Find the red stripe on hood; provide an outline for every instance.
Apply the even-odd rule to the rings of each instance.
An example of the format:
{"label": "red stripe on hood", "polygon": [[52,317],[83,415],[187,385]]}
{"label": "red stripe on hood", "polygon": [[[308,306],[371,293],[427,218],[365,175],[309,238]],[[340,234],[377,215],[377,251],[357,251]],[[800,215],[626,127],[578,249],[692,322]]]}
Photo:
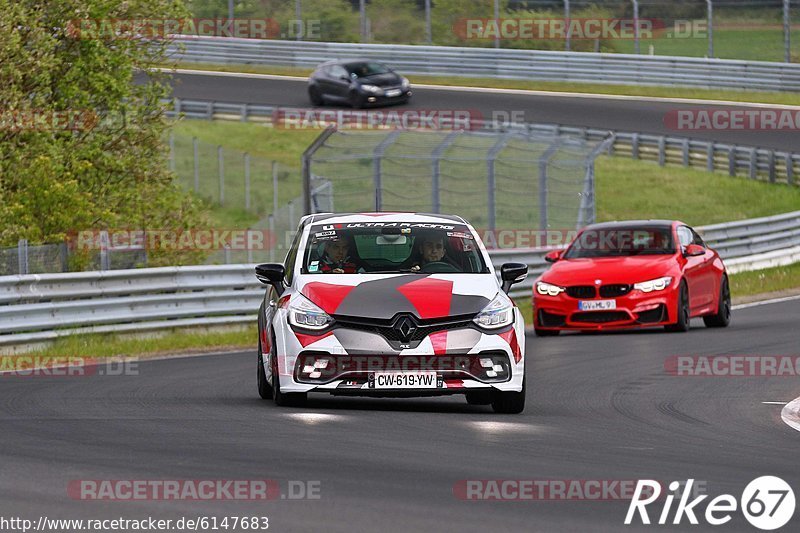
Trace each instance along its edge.
{"label": "red stripe on hood", "polygon": [[400,286],[396,290],[403,294],[415,308],[422,319],[439,318],[449,316],[452,296],[453,281],[430,278],[426,277]]}
{"label": "red stripe on hood", "polygon": [[321,282],[311,282],[302,287],[301,293],[328,314],[334,314],[337,308],[346,297],[355,287],[346,285],[338,285]]}

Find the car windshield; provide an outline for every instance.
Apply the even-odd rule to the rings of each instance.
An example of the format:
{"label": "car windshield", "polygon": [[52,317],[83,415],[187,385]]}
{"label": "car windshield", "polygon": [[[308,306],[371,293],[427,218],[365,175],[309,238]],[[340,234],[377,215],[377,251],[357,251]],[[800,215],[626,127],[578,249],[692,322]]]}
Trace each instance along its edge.
{"label": "car windshield", "polygon": [[586,229],[577,236],[564,255],[564,259],[628,256],[639,255],[656,255],[671,254],[675,252],[671,228],[667,227],[637,227],[592,228]]}
{"label": "car windshield", "polygon": [[474,236],[467,226],[455,224],[388,222],[361,222],[338,224],[319,224],[311,227],[305,251],[302,272],[307,274],[408,273],[489,273]]}
{"label": "car windshield", "polygon": [[353,75],[358,78],[367,77],[387,73],[391,71],[385,66],[379,63],[373,62],[360,62],[358,63],[354,63],[346,64],[345,67],[349,74]]}

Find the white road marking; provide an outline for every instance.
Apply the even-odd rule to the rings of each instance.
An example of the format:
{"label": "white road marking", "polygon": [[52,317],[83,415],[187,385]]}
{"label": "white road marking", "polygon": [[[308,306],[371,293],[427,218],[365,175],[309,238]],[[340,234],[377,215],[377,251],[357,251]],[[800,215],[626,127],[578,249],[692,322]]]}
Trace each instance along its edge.
{"label": "white road marking", "polygon": [[800,295],[790,296],[784,297],[765,300],[732,306],[732,310],[746,309],[747,308],[777,303],[781,303],[800,299]]}
{"label": "white road marking", "polygon": [[[800,110],[800,106],[777,104],[706,99],[644,96],[573,92],[478,87],[420,84],[414,83],[411,88],[420,88],[432,90],[522,95],[616,100],[707,105],[721,105],[741,107],[777,109]],[[157,68],[158,71],[170,73],[257,79],[296,81],[307,81],[308,77],[250,73],[228,72],[190,69],[179,69]]]}
{"label": "white road marking", "polygon": [[782,401],[763,401],[762,404],[773,405],[784,405],[788,402]]}
{"label": "white road marking", "polygon": [[795,430],[800,431],[800,396],[794,400],[786,404],[782,410],[781,417],[784,422]]}

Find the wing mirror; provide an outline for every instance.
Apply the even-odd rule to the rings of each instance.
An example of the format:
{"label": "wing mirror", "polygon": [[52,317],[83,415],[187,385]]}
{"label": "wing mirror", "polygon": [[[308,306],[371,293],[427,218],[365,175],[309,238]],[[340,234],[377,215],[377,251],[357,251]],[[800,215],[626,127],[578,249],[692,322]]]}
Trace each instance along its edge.
{"label": "wing mirror", "polygon": [[702,246],[695,244],[690,244],[685,247],[683,252],[684,256],[688,257],[692,257],[704,255],[706,250]]}
{"label": "wing mirror", "polygon": [[521,263],[506,263],[501,266],[502,290],[507,293],[511,286],[526,279],[528,272],[528,265]]}
{"label": "wing mirror", "polygon": [[547,253],[544,257],[545,262],[554,263],[560,259],[564,252],[564,250],[554,250]]}
{"label": "wing mirror", "polygon": [[283,280],[285,276],[285,268],[283,264],[277,263],[266,263],[264,264],[260,264],[255,267],[255,275],[260,282],[267,285],[272,285],[279,294],[282,293],[284,289]]}

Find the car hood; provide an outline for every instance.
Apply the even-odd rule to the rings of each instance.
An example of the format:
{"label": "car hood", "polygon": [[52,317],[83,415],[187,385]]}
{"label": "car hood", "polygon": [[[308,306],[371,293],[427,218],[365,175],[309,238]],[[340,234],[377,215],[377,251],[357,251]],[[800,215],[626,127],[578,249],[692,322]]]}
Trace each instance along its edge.
{"label": "car hood", "polygon": [[477,314],[496,296],[500,289],[499,284],[492,274],[434,274],[430,275],[410,274],[335,274],[305,275],[298,276],[297,290],[330,315],[361,317],[376,319],[390,319],[399,313],[410,313],[423,320]]}
{"label": "car hood", "polygon": [[543,273],[540,279],[561,286],[584,285],[595,285],[597,280],[602,284],[627,284],[641,282],[671,274],[676,264],[674,255],[651,255],[649,256],[638,256],[603,258],[585,258],[561,260],[552,265],[550,269]]}
{"label": "car hood", "polygon": [[369,84],[381,87],[393,86],[397,86],[401,84],[401,77],[397,74],[393,72],[379,74],[358,78],[358,81],[362,84]]}

